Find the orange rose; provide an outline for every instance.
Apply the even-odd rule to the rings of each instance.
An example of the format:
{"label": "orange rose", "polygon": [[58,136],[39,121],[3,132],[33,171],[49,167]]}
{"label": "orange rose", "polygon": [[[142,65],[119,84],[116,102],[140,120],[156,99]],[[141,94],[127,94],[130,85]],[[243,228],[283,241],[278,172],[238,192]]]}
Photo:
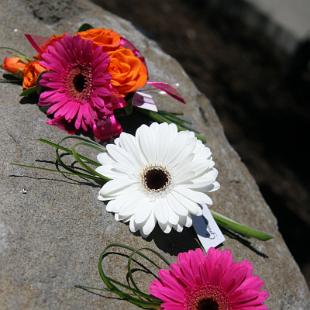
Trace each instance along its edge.
{"label": "orange rose", "polygon": [[83,31],[78,33],[78,34],[82,39],[91,40],[93,41],[93,43],[99,46],[102,46],[104,51],[112,51],[118,48],[120,45],[121,36],[117,33],[109,29],[88,29],[90,30]]}
{"label": "orange rose", "polygon": [[146,84],[147,80],[147,69],[144,63],[137,57],[134,54],[130,49],[124,48],[120,48],[112,52],[109,52],[110,62],[107,70],[111,75],[112,78],[111,81],[112,86],[118,90],[121,95],[125,95],[138,89],[142,87]]}
{"label": "orange rose", "polygon": [[5,57],[3,61],[3,66],[2,64],[3,69],[13,74],[17,74],[22,76],[26,65],[19,57]]}
{"label": "orange rose", "polygon": [[26,89],[27,89],[36,85],[39,74],[47,70],[36,61],[34,61],[27,64],[24,71],[23,88]]}

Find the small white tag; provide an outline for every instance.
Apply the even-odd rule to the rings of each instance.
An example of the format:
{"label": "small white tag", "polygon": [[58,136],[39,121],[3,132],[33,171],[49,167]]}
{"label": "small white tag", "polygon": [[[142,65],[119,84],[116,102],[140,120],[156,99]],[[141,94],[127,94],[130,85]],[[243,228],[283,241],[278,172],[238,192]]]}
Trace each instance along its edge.
{"label": "small white tag", "polygon": [[202,205],[203,212],[202,216],[193,216],[193,226],[201,243],[205,250],[207,252],[209,248],[217,246],[225,241],[225,239],[222,233],[214,219],[210,211],[207,206],[208,205]]}
{"label": "small white tag", "polygon": [[144,109],[156,112],[158,112],[158,109],[152,96],[148,94],[141,92],[137,91],[134,95],[133,100],[133,105],[138,107]]}

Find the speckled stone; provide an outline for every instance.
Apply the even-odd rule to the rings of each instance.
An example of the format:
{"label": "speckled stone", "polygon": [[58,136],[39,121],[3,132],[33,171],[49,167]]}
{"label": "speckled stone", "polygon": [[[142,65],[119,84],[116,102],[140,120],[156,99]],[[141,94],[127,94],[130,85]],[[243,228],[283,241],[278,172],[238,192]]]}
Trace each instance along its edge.
{"label": "speckled stone", "polygon": [[[193,246],[191,231],[187,230],[181,234],[175,233],[166,236],[157,229],[147,241],[130,233],[127,225],[115,222],[112,214],[107,213],[97,198],[98,189],[85,185],[72,184],[58,175],[12,167],[11,162],[33,163],[36,159],[49,160],[54,158],[51,149],[37,142],[37,138],[60,139],[64,133],[45,124],[46,116],[34,104],[20,104],[20,88],[12,84],[0,84],[1,128],[0,165],[1,169],[0,188],[0,310],[34,309],[136,309],[131,305],[122,301],[106,299],[73,287],[79,284],[99,287],[101,283],[97,271],[97,259],[104,247],[111,242],[121,242],[137,247],[147,246],[159,250],[173,261],[173,255]],[[179,64],[155,44],[140,33],[128,22],[109,13],[87,1],[61,1],[51,9],[51,1],[2,0],[0,14],[0,46],[11,46],[30,54],[34,52],[23,38],[23,31],[47,36],[65,31],[73,32],[84,22],[99,26],[112,28],[131,39],[146,57],[151,73],[151,79],[180,84],[180,90],[188,102],[185,107],[159,94],[156,98],[162,108],[169,110],[183,110],[189,120],[193,121],[195,128],[206,135],[220,173],[221,190],[212,194],[215,209],[237,220],[273,234],[275,238],[267,242],[254,242],[252,246],[269,257],[265,258],[228,236],[224,246],[232,249],[237,259],[247,258],[253,262],[257,273],[264,279],[271,296],[268,302],[270,309],[310,309],[308,288],[298,267],[279,233],[276,220],[260,193],[254,180],[239,157],[226,140],[222,127],[212,106],[205,96],[200,93]],[[118,260],[108,262],[106,268],[118,276],[123,275],[125,268],[117,266]]]}

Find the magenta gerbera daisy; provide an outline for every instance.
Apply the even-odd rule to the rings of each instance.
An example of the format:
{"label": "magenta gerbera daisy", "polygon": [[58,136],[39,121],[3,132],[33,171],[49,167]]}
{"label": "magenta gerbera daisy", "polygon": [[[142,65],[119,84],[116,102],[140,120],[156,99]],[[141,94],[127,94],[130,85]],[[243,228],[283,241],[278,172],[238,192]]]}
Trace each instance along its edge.
{"label": "magenta gerbera daisy", "polygon": [[152,295],[158,298],[162,301],[162,309],[169,310],[249,310],[263,310],[268,308],[264,303],[268,297],[268,293],[262,289],[264,282],[257,276],[253,274],[253,269],[252,265],[249,261],[245,260],[241,262],[234,262],[231,251],[227,250],[219,250],[212,248],[206,253],[199,249],[179,254],[176,263],[170,265],[168,270],[161,269],[158,275],[160,279],[156,279],[151,283],[149,291]]}
{"label": "magenta gerbera daisy", "polygon": [[[109,123],[111,118],[115,119],[113,113],[114,110],[125,106],[125,102],[116,92],[111,85],[111,77],[107,70],[109,62],[109,57],[107,53],[103,52],[101,48],[93,44],[91,41],[82,39],[78,36],[72,36],[67,35],[48,46],[46,51],[41,56],[40,64],[48,70],[40,78],[40,85],[44,87],[44,91],[40,94],[39,105],[48,107],[47,114],[52,116],[49,124],[65,128],[70,132],[82,131],[84,133],[101,136],[107,136],[103,133],[104,129],[100,124]],[[121,131],[121,127],[117,122],[113,121],[115,128],[109,130],[109,134],[118,135]]]}

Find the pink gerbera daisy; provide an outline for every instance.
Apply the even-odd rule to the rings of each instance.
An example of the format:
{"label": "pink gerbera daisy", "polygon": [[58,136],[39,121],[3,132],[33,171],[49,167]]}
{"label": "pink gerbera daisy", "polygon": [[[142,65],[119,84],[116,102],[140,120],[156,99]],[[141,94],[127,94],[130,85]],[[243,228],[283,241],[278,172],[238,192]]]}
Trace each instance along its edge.
{"label": "pink gerbera daisy", "polygon": [[[121,132],[121,128],[115,119],[113,113],[114,110],[125,106],[125,102],[116,92],[112,87],[110,83],[112,77],[106,72],[109,62],[109,57],[107,53],[103,52],[101,48],[93,44],[91,41],[82,39],[78,36],[71,36],[67,35],[48,46],[46,51],[41,56],[40,64],[48,70],[43,74],[40,80],[40,84],[45,90],[40,94],[39,105],[49,107],[46,113],[54,117],[47,123],[65,128],[72,133],[79,131],[96,136],[103,137],[116,135]],[[105,133],[104,123],[109,125],[108,134]]]}
{"label": "pink gerbera daisy", "polygon": [[206,253],[199,249],[179,254],[175,264],[171,264],[169,270],[159,270],[159,279],[155,279],[151,284],[149,290],[152,295],[162,300],[162,309],[169,310],[238,310],[259,310],[268,309],[264,303],[268,296],[267,292],[262,290],[264,283],[259,277],[253,274],[252,264],[245,260],[238,263],[233,261],[231,251],[227,250],[222,251],[212,248]]}

